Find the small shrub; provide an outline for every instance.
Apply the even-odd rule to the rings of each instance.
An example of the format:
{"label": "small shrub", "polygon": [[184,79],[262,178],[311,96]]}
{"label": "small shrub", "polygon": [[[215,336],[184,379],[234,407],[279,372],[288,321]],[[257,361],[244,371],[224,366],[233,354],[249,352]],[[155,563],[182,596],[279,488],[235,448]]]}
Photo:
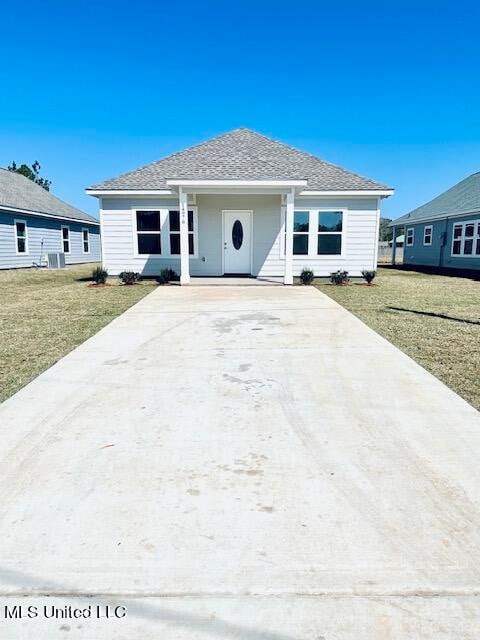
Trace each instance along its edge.
{"label": "small shrub", "polygon": [[330,276],[331,283],[335,285],[343,285],[348,284],[350,280],[349,276],[348,271],[343,270],[339,270],[331,273]]}
{"label": "small shrub", "polygon": [[133,285],[140,280],[140,273],[136,272],[128,271],[124,271],[119,274],[119,278],[125,286],[126,285]]}
{"label": "small shrub", "polygon": [[314,278],[314,273],[311,269],[305,268],[301,272],[300,276],[300,280],[303,285],[309,285],[313,282]]}
{"label": "small shrub", "polygon": [[376,271],[374,270],[362,270],[361,274],[364,280],[365,280],[369,286],[376,276]]}
{"label": "small shrub", "polygon": [[174,270],[170,268],[161,268],[159,276],[155,280],[160,284],[167,284],[171,281],[174,281],[178,280],[178,276]]}
{"label": "small shrub", "polygon": [[97,285],[104,284],[106,283],[108,276],[108,271],[102,267],[98,266],[93,269],[92,274],[92,279]]}

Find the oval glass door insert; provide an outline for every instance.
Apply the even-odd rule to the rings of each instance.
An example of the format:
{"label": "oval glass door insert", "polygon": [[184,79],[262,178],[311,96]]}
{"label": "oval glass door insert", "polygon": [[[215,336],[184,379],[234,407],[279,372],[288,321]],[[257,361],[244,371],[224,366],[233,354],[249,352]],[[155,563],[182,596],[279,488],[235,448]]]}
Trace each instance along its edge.
{"label": "oval glass door insert", "polygon": [[235,249],[238,250],[241,248],[243,241],[243,227],[241,222],[237,219],[234,223],[232,227],[232,242]]}

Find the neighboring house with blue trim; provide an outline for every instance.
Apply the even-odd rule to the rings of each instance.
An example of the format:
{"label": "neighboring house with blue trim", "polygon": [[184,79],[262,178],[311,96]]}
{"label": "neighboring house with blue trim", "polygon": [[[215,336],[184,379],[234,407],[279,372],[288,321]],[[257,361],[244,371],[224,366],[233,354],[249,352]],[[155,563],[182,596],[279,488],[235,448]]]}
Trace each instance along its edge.
{"label": "neighboring house with blue trim", "polygon": [[101,260],[100,226],[96,219],[59,199],[42,187],[20,174],[0,168],[0,269],[40,266],[45,266],[47,253],[65,253],[65,264],[71,264],[96,262]]}
{"label": "neighboring house with blue trim", "polygon": [[[480,171],[468,177],[424,205],[393,221],[390,226],[394,228],[394,236],[399,226],[405,235],[403,265],[421,266],[446,269],[480,270]],[[395,265],[395,246],[394,244],[392,261]]]}

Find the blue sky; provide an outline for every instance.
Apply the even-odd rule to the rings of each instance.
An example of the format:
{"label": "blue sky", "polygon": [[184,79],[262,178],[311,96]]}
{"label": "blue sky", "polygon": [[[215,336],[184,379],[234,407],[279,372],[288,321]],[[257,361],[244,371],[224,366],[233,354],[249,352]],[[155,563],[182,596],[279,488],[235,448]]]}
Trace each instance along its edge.
{"label": "blue sky", "polygon": [[0,88],[0,165],[40,160],[43,174],[53,181],[52,192],[87,212],[95,213],[97,202],[84,194],[84,188],[107,177],[111,177],[238,126],[246,126],[313,153],[325,159],[395,187],[397,195],[383,202],[383,215],[394,218],[419,205],[480,168],[480,40],[478,33],[480,10],[474,2],[322,2],[267,0],[176,2],[57,2],[35,3],[27,1],[2,5]]}

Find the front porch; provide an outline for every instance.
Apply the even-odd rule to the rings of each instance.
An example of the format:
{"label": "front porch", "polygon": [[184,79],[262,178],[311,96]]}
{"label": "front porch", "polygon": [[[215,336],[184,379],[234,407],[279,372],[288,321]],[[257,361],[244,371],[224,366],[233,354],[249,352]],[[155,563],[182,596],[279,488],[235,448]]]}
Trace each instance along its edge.
{"label": "front porch", "polygon": [[[305,188],[305,181],[203,181],[166,180],[170,189],[178,194],[180,246],[179,275],[181,285],[226,284],[244,286],[256,286],[268,284],[293,284],[293,226],[295,194]],[[198,207],[195,217],[191,209],[207,196],[216,200],[216,212],[221,214],[221,230],[220,245],[212,248],[213,252],[220,251],[220,264],[215,273],[209,274],[192,282],[192,278],[196,275],[192,257],[205,263],[207,259],[202,248],[192,256],[192,218],[198,220],[197,243],[201,245],[205,238],[209,237],[211,243],[218,233],[202,231],[203,222],[202,207]],[[269,218],[251,204],[254,196],[274,198],[275,204]],[[269,261],[275,260],[275,274],[269,274]],[[233,201],[240,203],[241,207],[228,205]],[[227,279],[217,278],[217,274],[223,276],[234,276]],[[242,278],[238,276],[255,276],[255,278]]]}

